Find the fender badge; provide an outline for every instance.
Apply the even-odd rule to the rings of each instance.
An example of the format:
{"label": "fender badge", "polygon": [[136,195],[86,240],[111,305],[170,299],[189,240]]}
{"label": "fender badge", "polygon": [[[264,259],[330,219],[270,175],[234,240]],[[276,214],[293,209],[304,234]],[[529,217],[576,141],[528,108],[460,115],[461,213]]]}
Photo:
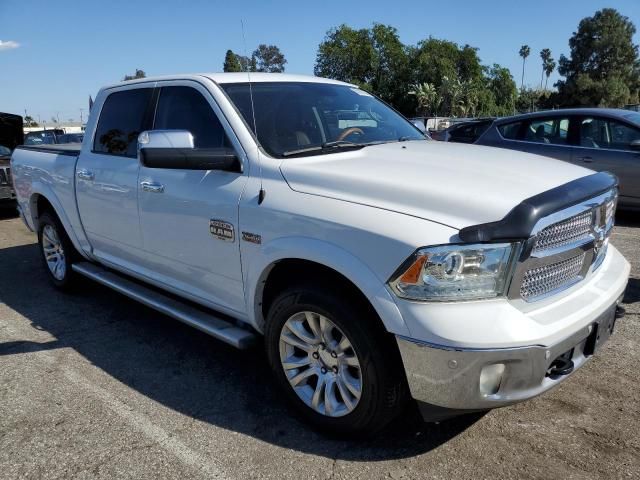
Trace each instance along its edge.
{"label": "fender badge", "polygon": [[221,220],[211,219],[209,227],[211,234],[218,239],[225,241],[233,242],[235,237],[234,236],[234,228],[232,224]]}
{"label": "fender badge", "polygon": [[242,239],[245,241],[256,244],[261,244],[261,235],[243,231],[242,234]]}

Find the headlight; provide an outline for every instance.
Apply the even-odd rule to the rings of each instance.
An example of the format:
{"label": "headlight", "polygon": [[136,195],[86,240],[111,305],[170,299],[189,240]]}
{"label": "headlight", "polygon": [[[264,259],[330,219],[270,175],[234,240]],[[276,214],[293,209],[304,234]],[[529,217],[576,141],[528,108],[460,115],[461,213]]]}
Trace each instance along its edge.
{"label": "headlight", "polygon": [[517,243],[502,243],[498,244],[482,244],[448,245],[423,248],[417,251],[391,280],[390,285],[398,296],[412,300],[431,301],[448,301],[482,299],[491,298],[504,295],[512,269],[511,265],[519,246]]}

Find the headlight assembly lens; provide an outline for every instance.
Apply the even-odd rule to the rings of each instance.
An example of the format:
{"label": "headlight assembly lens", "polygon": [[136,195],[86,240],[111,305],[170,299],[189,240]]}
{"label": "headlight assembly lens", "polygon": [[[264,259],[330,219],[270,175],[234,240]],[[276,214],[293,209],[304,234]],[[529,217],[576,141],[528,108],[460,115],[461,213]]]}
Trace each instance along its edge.
{"label": "headlight assembly lens", "polygon": [[448,245],[424,248],[415,253],[409,266],[399,273],[390,283],[397,295],[406,299],[429,301],[448,301],[490,298],[504,295],[511,269],[511,264],[517,244],[504,243],[496,244]]}

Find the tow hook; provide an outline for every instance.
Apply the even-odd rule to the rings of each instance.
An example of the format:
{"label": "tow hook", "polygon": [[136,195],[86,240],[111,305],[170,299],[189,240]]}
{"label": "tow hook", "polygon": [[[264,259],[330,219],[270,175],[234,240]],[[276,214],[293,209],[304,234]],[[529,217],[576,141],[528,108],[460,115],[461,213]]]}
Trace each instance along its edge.
{"label": "tow hook", "polygon": [[626,312],[626,309],[621,305],[617,305],[616,307],[615,314],[615,318],[618,319],[619,319],[625,316]]}
{"label": "tow hook", "polygon": [[554,360],[551,364],[547,370],[547,376],[552,378],[567,375],[571,373],[574,369],[574,364],[572,360],[573,352],[573,348],[571,350],[561,355]]}

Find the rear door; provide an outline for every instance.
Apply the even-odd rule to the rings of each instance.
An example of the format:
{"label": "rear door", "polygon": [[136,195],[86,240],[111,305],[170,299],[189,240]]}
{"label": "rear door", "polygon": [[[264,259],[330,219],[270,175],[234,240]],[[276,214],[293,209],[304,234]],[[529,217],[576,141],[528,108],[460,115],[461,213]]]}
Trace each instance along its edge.
{"label": "rear door", "polygon": [[597,116],[586,116],[578,118],[578,143],[575,147],[573,161],[578,164],[597,171],[608,171],[614,173],[619,179],[621,203],[640,206],[640,151],[632,149],[630,143],[636,140],[640,140],[640,129],[621,120]]}
{"label": "rear door", "polygon": [[[138,189],[141,225],[147,265],[153,265],[153,279],[178,293],[230,313],[244,311],[244,296],[241,273],[238,224],[239,200],[248,177],[246,173],[237,172],[151,168],[140,166]],[[243,158],[242,150],[229,125],[208,90],[198,83],[191,81],[158,82],[159,91],[154,126],[155,130],[189,130],[193,135],[195,148],[208,148],[233,147],[239,158]],[[214,235],[216,228],[224,230],[228,236],[224,238]],[[144,186],[150,184],[157,186],[153,191]]]}
{"label": "rear door", "polygon": [[572,158],[572,146],[570,140],[570,116],[558,115],[551,115],[543,117],[528,118],[507,122],[499,121],[495,123],[478,139],[477,144],[506,148],[532,153],[570,162]]}
{"label": "rear door", "polygon": [[133,270],[141,260],[142,242],[138,211],[138,180],[139,163],[137,157],[137,135],[149,126],[152,118],[151,111],[153,92],[153,83],[148,87],[127,88],[110,93],[102,104],[91,148],[84,148],[79,158],[76,170],[76,187],[78,207],[83,226],[95,255],[104,261]]}
{"label": "rear door", "polygon": [[531,152],[542,155],[566,161],[571,161],[572,155],[572,147],[569,141],[569,134],[570,120],[569,116],[554,116],[550,117],[543,117],[530,119],[524,126],[521,140],[529,146]]}

